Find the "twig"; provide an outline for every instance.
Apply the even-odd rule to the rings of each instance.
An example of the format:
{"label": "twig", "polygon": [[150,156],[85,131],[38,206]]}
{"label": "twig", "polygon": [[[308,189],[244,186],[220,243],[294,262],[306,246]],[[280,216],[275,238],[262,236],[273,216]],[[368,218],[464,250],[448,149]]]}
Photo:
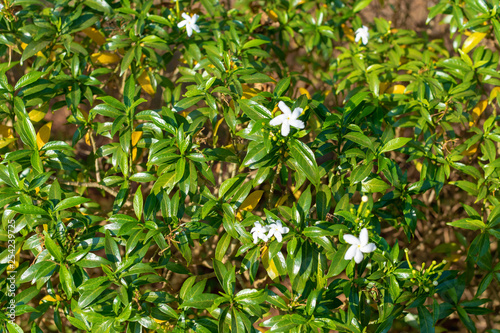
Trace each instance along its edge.
{"label": "twig", "polygon": [[[98,159],[96,157],[96,148],[92,133],[92,128],[89,133],[89,136],[93,152],[94,156],[95,165],[96,173],[96,178],[98,184],[101,181],[100,174]],[[115,196],[116,198],[116,195]]]}
{"label": "twig", "polygon": [[67,181],[63,181],[59,180],[55,177],[49,177],[53,180],[58,180],[61,184],[66,185],[80,187],[85,187],[98,188],[105,191],[115,197],[119,194],[115,191],[97,182],[85,182]]}

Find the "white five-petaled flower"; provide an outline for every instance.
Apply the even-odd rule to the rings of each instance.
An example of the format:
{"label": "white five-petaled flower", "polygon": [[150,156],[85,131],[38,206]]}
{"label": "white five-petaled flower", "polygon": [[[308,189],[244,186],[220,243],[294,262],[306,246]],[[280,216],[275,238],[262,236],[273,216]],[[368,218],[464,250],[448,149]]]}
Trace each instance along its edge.
{"label": "white five-petaled flower", "polygon": [[277,241],[280,242],[282,242],[282,235],[287,233],[289,232],[289,228],[288,227],[284,227],[282,226],[282,222],[278,220],[277,222],[270,225],[269,227],[269,231],[268,238],[270,239],[273,235],[275,236]]}
{"label": "white five-petaled flower", "polygon": [[356,33],[355,41],[357,44],[360,39],[361,39],[363,44],[365,45],[368,43],[369,35],[368,27],[367,27],[363,25],[362,27],[356,30],[355,35]]}
{"label": "white five-petaled flower", "polygon": [[268,227],[266,226],[261,225],[260,222],[256,222],[255,221],[254,226],[251,230],[252,236],[253,234],[254,244],[256,244],[258,243],[258,239],[261,239],[267,242],[269,238],[267,234],[266,234],[268,231]]}
{"label": "white five-petaled flower", "polygon": [[359,264],[363,260],[364,254],[362,253],[369,253],[375,251],[376,247],[375,243],[368,243],[369,239],[368,230],[365,228],[363,228],[360,233],[359,239],[351,234],[347,234],[343,236],[345,241],[351,245],[347,251],[344,257],[345,260],[350,260],[354,257],[355,262]]}
{"label": "white five-petaled flower", "polygon": [[287,136],[290,131],[290,126],[292,126],[299,129],[303,129],[305,126],[304,122],[297,119],[301,114],[303,110],[302,108],[295,108],[292,112],[288,106],[281,100],[278,104],[279,109],[284,113],[279,115],[272,119],[269,123],[272,126],[282,125],[281,132],[282,136]]}
{"label": "white five-petaled flower", "polygon": [[200,30],[196,22],[199,16],[195,13],[192,17],[186,13],[182,13],[182,18],[183,16],[184,20],[178,23],[178,27],[181,28],[185,26],[186,28],[187,33],[188,37],[191,37],[193,30],[197,32],[199,34]]}

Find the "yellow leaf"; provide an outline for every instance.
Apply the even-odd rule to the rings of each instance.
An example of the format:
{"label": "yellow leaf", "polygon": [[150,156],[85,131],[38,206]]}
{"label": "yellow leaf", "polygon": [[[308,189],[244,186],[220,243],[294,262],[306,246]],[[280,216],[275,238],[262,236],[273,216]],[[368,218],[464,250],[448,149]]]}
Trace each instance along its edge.
{"label": "yellow leaf", "polygon": [[155,92],[151,84],[151,81],[148,74],[146,70],[144,70],[137,80],[138,82],[141,86],[143,90],[151,96],[154,96]]}
{"label": "yellow leaf", "polygon": [[392,85],[392,86],[388,88],[385,92],[385,93],[390,94],[404,94],[405,92],[406,87],[403,85]]}
{"label": "yellow leaf", "polygon": [[98,45],[100,46],[104,44],[106,41],[106,39],[103,34],[93,27],[89,27],[82,30],[82,31]]}
{"label": "yellow leaf", "polygon": [[269,10],[268,14],[269,18],[272,18],[270,19],[276,22],[278,22],[278,17],[275,11],[271,10]]}
{"label": "yellow leaf", "polygon": [[305,96],[309,99],[311,99],[311,96],[307,89],[301,87],[300,89],[299,87],[299,91],[301,95],[307,95]]}
{"label": "yellow leaf", "polygon": [[414,160],[414,163],[418,172],[421,172],[423,164],[420,162],[416,160]]}
{"label": "yellow leaf", "polygon": [[167,322],[167,320],[162,320],[154,318],[152,319],[157,323],[161,324]]}
{"label": "yellow leaf", "polygon": [[300,197],[302,192],[299,190],[295,191],[297,192],[293,192],[293,194],[296,200],[299,200]]}
{"label": "yellow leaf", "polygon": [[489,103],[491,103],[491,101],[495,98],[496,98],[500,99],[500,87],[494,87],[491,92],[489,98]]}
{"label": "yellow leaf", "polygon": [[105,51],[101,52],[92,54],[91,58],[93,62],[97,62],[104,65],[112,64],[116,63],[120,61],[120,57],[116,54],[111,52]]}
{"label": "yellow leaf", "polygon": [[247,84],[242,84],[242,88],[243,92],[242,99],[250,99],[255,96],[261,91],[257,89],[249,87]]}
{"label": "yellow leaf", "polygon": [[3,148],[16,141],[17,140],[13,135],[12,128],[8,126],[1,124],[0,125],[0,148]]}
{"label": "yellow leaf", "polygon": [[348,27],[344,24],[341,24],[341,26],[343,30],[345,36],[352,42],[356,41],[355,40],[355,37],[352,29]]}
{"label": "yellow leaf", "polygon": [[474,108],[472,111],[472,121],[469,122],[469,126],[472,127],[477,123],[477,119],[478,119],[485,109],[487,105],[487,100],[481,100]]}
{"label": "yellow leaf", "polygon": [[381,94],[385,93],[387,89],[390,85],[392,83],[388,82],[380,82],[379,86],[379,90],[380,94]]}
{"label": "yellow leaf", "polygon": [[40,149],[49,141],[51,130],[52,122],[48,122],[47,124],[43,125],[40,129],[37,134],[37,141],[38,149]]}
{"label": "yellow leaf", "polygon": [[467,53],[473,49],[486,35],[486,33],[475,32],[466,39],[463,45],[462,50],[465,53]]}
{"label": "yellow leaf", "polygon": [[143,134],[143,132],[141,131],[134,131],[131,135],[131,140],[132,146],[134,146],[135,147],[140,139],[142,138]]}
{"label": "yellow leaf", "polygon": [[222,123],[224,119],[222,116],[222,118],[218,120],[214,129],[214,135],[213,133],[214,139],[214,144],[216,144],[218,140],[218,135],[217,137],[218,130],[220,126],[221,122]]}
{"label": "yellow leaf", "polygon": [[477,150],[479,143],[477,143],[473,145],[468,149],[464,152],[464,156],[469,156],[474,155],[477,151]]}
{"label": "yellow leaf", "polygon": [[238,210],[251,211],[256,207],[260,200],[264,192],[263,190],[259,190],[252,192],[243,202],[240,206]]}
{"label": "yellow leaf", "polygon": [[0,139],[0,149],[3,148],[16,141],[16,139],[14,138],[8,138],[6,139]]}
{"label": "yellow leaf", "polygon": [[87,132],[84,137],[85,139],[85,143],[90,146],[91,146],[90,134]]}
{"label": "yellow leaf", "polygon": [[132,150],[132,161],[135,161],[137,157],[137,147],[133,147]]}
{"label": "yellow leaf", "polygon": [[274,262],[274,258],[271,260],[269,260],[268,246],[265,246],[261,256],[263,265],[267,272],[269,277],[273,280],[274,280],[280,276],[279,272],[278,271]]}
{"label": "yellow leaf", "polygon": [[41,304],[45,302],[51,302],[62,301],[63,299],[57,294],[56,293],[55,298],[53,296],[49,295],[44,296],[40,301],[39,304]]}
{"label": "yellow leaf", "polygon": [[240,206],[236,216],[239,221],[241,221],[243,217],[242,216],[240,212],[241,210],[246,211],[252,211],[256,207],[260,200],[264,192],[263,190],[258,190],[253,192],[243,201],[243,202]]}
{"label": "yellow leaf", "polygon": [[34,122],[38,122],[42,120],[45,116],[46,114],[47,113],[39,110],[33,110],[29,112],[29,116],[30,120]]}
{"label": "yellow leaf", "polygon": [[285,203],[289,196],[288,194],[286,195],[285,195],[281,197],[280,197],[275,206],[276,207],[283,205],[283,203]]}

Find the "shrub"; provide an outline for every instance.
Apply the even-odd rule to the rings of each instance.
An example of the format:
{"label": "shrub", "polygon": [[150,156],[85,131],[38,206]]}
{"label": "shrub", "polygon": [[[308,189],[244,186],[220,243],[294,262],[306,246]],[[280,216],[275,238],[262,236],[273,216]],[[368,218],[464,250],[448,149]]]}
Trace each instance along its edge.
{"label": "shrub", "polygon": [[0,30],[0,183],[2,223],[0,256],[2,332],[45,331],[138,332],[144,331],[247,332],[266,330],[273,332],[384,332],[412,327],[422,332],[452,330],[458,317],[462,328],[476,333],[476,318],[488,318],[480,329],[498,333],[500,264],[499,259],[500,219],[497,109],[500,95],[499,51],[500,29],[498,0],[441,1],[429,9],[428,22],[445,24],[451,36],[437,36],[397,27],[382,17],[362,20],[372,1],[238,1],[231,7],[224,1],[69,1],[7,0],[1,9]]}

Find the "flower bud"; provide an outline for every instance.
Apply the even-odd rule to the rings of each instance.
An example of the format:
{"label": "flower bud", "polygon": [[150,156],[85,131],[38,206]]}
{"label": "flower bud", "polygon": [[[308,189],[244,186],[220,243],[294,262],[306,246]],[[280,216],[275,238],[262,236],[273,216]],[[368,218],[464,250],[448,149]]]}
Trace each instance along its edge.
{"label": "flower bud", "polygon": [[363,203],[364,201],[364,203],[368,202],[368,196],[364,195],[363,195],[361,199]]}
{"label": "flower bud", "polygon": [[435,280],[431,283],[435,286],[438,286],[438,281]]}

